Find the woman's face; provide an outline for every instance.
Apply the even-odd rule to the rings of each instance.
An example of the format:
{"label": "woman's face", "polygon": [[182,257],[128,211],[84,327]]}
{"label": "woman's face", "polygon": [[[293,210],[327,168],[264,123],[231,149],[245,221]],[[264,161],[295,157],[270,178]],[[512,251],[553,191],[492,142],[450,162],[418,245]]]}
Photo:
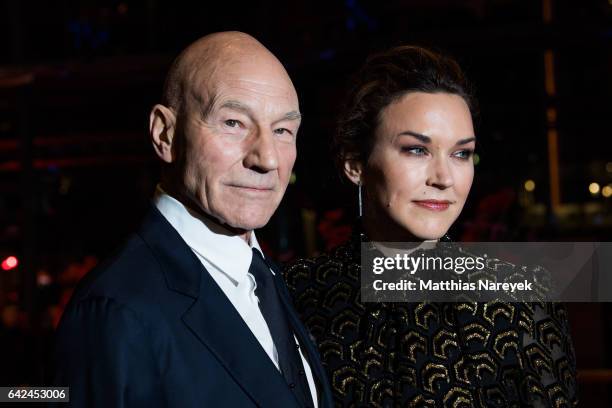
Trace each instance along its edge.
{"label": "woman's face", "polygon": [[411,92],[383,109],[375,135],[375,141],[370,157],[360,173],[364,191],[364,222],[366,230],[373,240],[384,241],[433,240],[443,236],[460,214],[468,196],[474,176],[473,153],[475,146],[474,131],[470,111],[463,98],[455,94]]}

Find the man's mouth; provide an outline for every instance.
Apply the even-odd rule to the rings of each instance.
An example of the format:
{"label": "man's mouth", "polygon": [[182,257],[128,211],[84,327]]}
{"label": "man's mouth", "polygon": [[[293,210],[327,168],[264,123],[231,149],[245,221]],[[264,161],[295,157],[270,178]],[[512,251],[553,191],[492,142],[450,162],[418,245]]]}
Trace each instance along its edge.
{"label": "man's mouth", "polygon": [[237,184],[229,184],[230,187],[242,189],[247,191],[258,192],[267,192],[274,191],[274,186],[262,185],[257,185]]}

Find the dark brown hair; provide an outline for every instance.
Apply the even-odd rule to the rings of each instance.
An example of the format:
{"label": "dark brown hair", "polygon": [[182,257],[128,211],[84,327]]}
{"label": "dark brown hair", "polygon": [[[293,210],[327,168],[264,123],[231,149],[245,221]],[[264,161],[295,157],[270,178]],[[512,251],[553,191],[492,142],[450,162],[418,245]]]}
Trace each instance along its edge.
{"label": "dark brown hair", "polygon": [[332,154],[342,174],[345,160],[355,160],[366,163],[374,143],[374,134],[379,122],[380,114],[385,107],[410,92],[441,93],[448,93],[460,96],[465,100],[473,116],[477,113],[470,86],[457,62],[449,57],[421,47],[404,45],[370,56],[354,78],[352,88],[348,95],[344,110],[340,117],[338,128],[332,140]]}

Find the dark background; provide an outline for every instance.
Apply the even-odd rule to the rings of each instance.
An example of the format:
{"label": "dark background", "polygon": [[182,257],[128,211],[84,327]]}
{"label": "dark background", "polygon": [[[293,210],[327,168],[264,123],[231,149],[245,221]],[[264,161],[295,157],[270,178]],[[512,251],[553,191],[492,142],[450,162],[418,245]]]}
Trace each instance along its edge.
{"label": "dark background", "polygon": [[[150,200],[159,172],[147,135],[149,108],[159,100],[164,75],[175,55],[188,44],[208,32],[239,29],[255,36],[284,62],[297,89],[304,118],[299,137],[295,179],[273,221],[258,234],[270,254],[282,262],[298,255],[312,255],[346,238],[357,206],[355,192],[339,180],[326,150],[349,78],[369,53],[403,43],[428,46],[456,57],[475,86],[481,112],[477,121],[478,157],[474,185],[463,214],[450,231],[454,239],[476,241],[609,241],[612,222],[610,210],[612,187],[612,0],[565,1],[555,0],[445,0],[377,1],[366,0],[213,2],[125,1],[53,1],[1,0],[0,9],[0,261],[6,261],[0,270],[0,385],[43,384],[48,375],[45,364],[54,327],[77,279],[116,248],[137,225]],[[570,314],[580,373],[581,406],[610,407],[612,382],[612,310],[608,304],[570,304]],[[524,188],[527,179],[536,183],[533,192]],[[550,157],[551,139],[556,140],[557,152]]]}

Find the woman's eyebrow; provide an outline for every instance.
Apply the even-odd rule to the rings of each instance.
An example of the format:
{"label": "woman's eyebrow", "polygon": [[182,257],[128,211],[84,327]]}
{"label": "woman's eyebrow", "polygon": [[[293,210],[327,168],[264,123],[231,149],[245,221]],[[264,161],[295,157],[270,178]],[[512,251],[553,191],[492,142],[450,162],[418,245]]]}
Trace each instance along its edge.
{"label": "woman's eyebrow", "polygon": [[[399,133],[397,136],[410,136],[414,137],[418,139],[422,142],[426,144],[432,143],[431,142],[431,137],[412,131],[408,130]],[[463,145],[471,142],[476,140],[476,138],[474,137],[471,137],[463,139],[457,141],[455,145]]]}
{"label": "woman's eyebrow", "polygon": [[412,136],[427,144],[431,142],[431,138],[422,134],[413,131],[407,130],[399,133],[397,136]]}
{"label": "woman's eyebrow", "polygon": [[471,142],[476,140],[476,138],[474,137],[470,137],[468,138],[459,140],[456,144],[457,145],[463,145]]}

